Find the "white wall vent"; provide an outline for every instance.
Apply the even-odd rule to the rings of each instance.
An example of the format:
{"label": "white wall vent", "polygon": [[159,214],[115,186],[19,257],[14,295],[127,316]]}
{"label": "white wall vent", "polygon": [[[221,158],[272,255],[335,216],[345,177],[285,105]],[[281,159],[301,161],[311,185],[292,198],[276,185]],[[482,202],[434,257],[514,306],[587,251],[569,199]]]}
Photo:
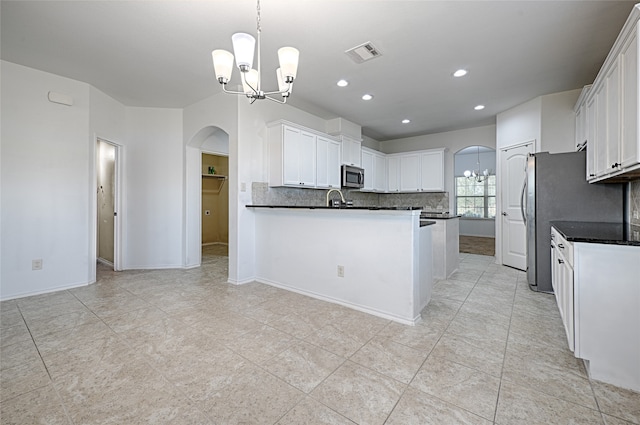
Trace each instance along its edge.
{"label": "white wall vent", "polygon": [[361,63],[375,58],[381,56],[381,54],[377,48],[370,42],[367,42],[352,48],[345,51],[345,54],[349,57],[356,63]]}

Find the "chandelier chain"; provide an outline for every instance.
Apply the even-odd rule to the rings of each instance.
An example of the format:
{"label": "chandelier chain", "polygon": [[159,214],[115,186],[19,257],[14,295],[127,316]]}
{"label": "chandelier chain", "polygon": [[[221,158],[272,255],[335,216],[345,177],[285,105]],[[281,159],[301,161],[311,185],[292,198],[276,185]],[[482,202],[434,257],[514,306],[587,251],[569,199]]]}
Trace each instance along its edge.
{"label": "chandelier chain", "polygon": [[257,0],[257,32],[260,33],[261,31],[261,15],[260,6],[260,2],[261,1]]}

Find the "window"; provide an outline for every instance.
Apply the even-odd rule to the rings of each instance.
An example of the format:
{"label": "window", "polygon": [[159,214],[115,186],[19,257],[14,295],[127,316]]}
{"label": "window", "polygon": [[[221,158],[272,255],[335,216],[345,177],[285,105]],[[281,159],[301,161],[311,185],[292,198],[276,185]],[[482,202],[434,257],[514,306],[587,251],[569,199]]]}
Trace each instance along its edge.
{"label": "window", "polygon": [[469,179],[463,176],[455,177],[456,185],[456,213],[464,217],[485,218],[495,218],[496,208],[496,175],[490,175],[484,181],[479,183],[474,179]]}

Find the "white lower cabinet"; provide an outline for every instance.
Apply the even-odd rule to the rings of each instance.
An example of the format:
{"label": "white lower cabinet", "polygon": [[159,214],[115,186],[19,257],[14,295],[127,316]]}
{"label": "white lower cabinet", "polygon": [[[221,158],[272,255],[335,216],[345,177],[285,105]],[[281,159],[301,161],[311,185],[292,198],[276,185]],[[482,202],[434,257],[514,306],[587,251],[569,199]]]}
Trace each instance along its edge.
{"label": "white lower cabinet", "polygon": [[583,359],[588,372],[591,378],[640,392],[640,279],[640,246],[595,243],[567,242],[556,229],[552,227],[552,283],[569,344],[576,357]]}
{"label": "white lower cabinet", "polygon": [[551,237],[552,275],[552,285],[567,337],[569,349],[573,352],[575,348],[574,321],[574,279],[572,251],[572,244],[568,242],[554,229],[552,229]]}

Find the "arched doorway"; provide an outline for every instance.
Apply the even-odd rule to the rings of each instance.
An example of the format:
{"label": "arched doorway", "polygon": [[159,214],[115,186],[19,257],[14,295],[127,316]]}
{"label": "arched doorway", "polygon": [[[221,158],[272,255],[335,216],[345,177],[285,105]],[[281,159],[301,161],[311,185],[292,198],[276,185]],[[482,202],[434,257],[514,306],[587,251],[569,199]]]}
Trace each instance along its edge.
{"label": "arched doorway", "polygon": [[[188,142],[186,146],[185,165],[186,180],[185,201],[185,232],[184,263],[187,268],[199,266],[202,262],[203,230],[203,224],[207,226],[216,219],[225,221],[226,231],[221,233],[229,234],[229,202],[228,198],[229,178],[229,134],[217,126],[208,126],[199,130]],[[212,205],[224,205],[227,209],[226,213],[212,214]],[[222,160],[226,157],[226,170],[220,164],[215,158]],[[217,199],[220,195],[228,197],[223,203]],[[218,163],[218,170],[214,169]],[[217,254],[222,251],[216,250]]]}
{"label": "arched doorway", "polygon": [[475,145],[466,147],[455,153],[454,158],[454,189],[453,194],[456,214],[460,215],[460,252],[495,256],[495,225],[496,203],[496,154],[495,149],[483,146]]}

